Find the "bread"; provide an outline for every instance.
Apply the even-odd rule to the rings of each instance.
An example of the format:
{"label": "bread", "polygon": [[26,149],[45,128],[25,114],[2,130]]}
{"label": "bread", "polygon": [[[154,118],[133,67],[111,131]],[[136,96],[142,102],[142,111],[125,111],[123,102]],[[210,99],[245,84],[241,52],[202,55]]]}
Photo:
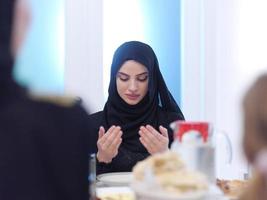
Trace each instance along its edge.
{"label": "bread", "polygon": [[198,172],[188,170],[178,155],[175,153],[168,151],[168,152],[151,156],[148,158],[138,163],[133,169],[133,175],[135,180],[143,182],[148,181],[149,183],[154,182],[161,187],[164,191],[173,193],[178,194],[182,194],[186,192],[201,190],[205,190],[209,187],[205,176]]}
{"label": "bread", "polygon": [[238,199],[240,196],[244,191],[248,184],[248,181],[242,180],[223,180],[217,179],[217,186],[223,191],[225,195],[231,199]]}
{"label": "bread", "polygon": [[176,154],[169,151],[167,152],[162,154],[158,154],[151,156],[144,160],[139,162],[134,166],[133,171],[134,178],[140,181],[144,179],[144,174],[146,169],[148,169],[152,170],[152,173],[156,175],[156,176],[165,172],[171,172],[183,169],[185,168],[184,164],[181,160]]}

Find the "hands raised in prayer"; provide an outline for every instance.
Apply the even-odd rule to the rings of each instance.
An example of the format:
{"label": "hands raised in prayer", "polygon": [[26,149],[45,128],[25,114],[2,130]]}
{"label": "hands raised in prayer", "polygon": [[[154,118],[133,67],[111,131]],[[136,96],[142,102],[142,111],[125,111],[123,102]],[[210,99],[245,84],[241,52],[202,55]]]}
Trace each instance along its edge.
{"label": "hands raised in prayer", "polygon": [[[99,135],[97,143],[98,150],[97,154],[97,158],[99,162],[110,163],[114,157],[118,154],[118,149],[122,141],[122,137],[121,139],[122,133],[121,128],[118,126],[111,126],[105,134],[105,128],[101,126],[98,133]],[[162,152],[168,149],[169,139],[168,134],[168,130],[162,126],[159,127],[159,132],[154,128],[150,125],[145,125],[147,126],[141,126],[139,131],[140,137],[140,141],[147,150],[151,155]]]}
{"label": "hands raised in prayer", "polygon": [[118,126],[111,126],[105,134],[105,128],[101,126],[99,129],[98,135],[97,148],[98,146],[97,158],[99,162],[110,163],[114,157],[118,154],[118,149],[122,141],[122,137],[121,139],[122,133],[121,128]]}
{"label": "hands raised in prayer", "polygon": [[153,154],[162,152],[168,149],[169,139],[168,134],[168,130],[162,126],[159,126],[160,133],[150,125],[145,125],[147,126],[141,126],[139,132],[140,136],[140,141],[150,154],[153,155]]}

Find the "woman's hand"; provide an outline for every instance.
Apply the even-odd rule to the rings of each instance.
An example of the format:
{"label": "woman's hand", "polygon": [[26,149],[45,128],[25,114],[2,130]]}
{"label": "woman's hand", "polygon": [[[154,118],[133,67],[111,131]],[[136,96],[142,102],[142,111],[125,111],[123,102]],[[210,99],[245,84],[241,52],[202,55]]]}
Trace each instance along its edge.
{"label": "woman's hand", "polygon": [[157,153],[162,152],[168,149],[169,139],[168,134],[168,130],[162,126],[159,127],[161,134],[155,129],[151,126],[149,125],[145,125],[147,126],[141,126],[139,132],[140,136],[140,141],[150,154],[153,154]]}
{"label": "woman's hand", "polygon": [[104,127],[101,126],[99,129],[99,135],[97,143],[98,150],[97,154],[97,158],[99,162],[110,163],[114,157],[118,154],[118,149],[122,141],[122,137],[121,139],[122,133],[121,128],[118,126],[114,126],[110,127],[108,131],[105,134],[105,130]]}

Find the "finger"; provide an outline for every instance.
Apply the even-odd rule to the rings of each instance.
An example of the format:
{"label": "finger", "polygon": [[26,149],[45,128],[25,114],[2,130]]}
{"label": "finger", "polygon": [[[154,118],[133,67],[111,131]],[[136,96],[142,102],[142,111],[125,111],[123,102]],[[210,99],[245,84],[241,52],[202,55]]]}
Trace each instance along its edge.
{"label": "finger", "polygon": [[161,131],[162,136],[169,138],[168,131],[167,129],[160,125],[159,127],[160,133]]}
{"label": "finger", "polygon": [[104,138],[105,131],[104,127],[101,126],[99,129],[98,133],[98,137],[97,144],[98,148],[102,148],[102,146],[104,142],[105,139]]}
{"label": "finger", "polygon": [[143,133],[149,138],[153,140],[157,140],[157,138],[156,138],[154,133],[152,133],[153,129],[150,129],[150,130],[146,127],[148,126],[144,127],[142,126],[140,129],[142,132]]}
{"label": "finger", "polygon": [[115,141],[112,145],[111,153],[112,151],[113,157],[116,156],[117,153],[120,145],[121,145],[122,141],[122,138],[118,138],[116,141],[116,143]]}
{"label": "finger", "polygon": [[111,133],[113,132],[116,127],[116,125],[115,127],[114,125],[110,127],[106,133],[105,135],[104,133],[103,140],[104,142],[109,138]]}
{"label": "finger", "polygon": [[121,135],[122,135],[122,131],[121,130],[119,134],[117,134],[117,135],[112,141],[112,142],[109,146],[108,148],[111,152],[116,151],[119,145],[122,140]]}
{"label": "finger", "polygon": [[116,148],[118,149],[122,142],[122,138],[119,138],[119,142],[117,144]]}
{"label": "finger", "polygon": [[143,139],[145,138],[140,137],[139,139],[141,143],[151,155],[153,152],[153,147],[150,146],[149,143],[148,143]]}
{"label": "finger", "polygon": [[141,127],[139,133],[139,134],[145,141],[151,145],[157,145],[157,141],[158,142],[156,138],[152,135],[153,134],[149,132],[145,127]]}
{"label": "finger", "polygon": [[139,133],[141,137],[140,137],[144,143],[145,143],[147,147],[151,149],[152,148],[154,147],[152,146],[157,146],[157,143],[155,143],[150,139],[152,138],[147,136],[151,134],[152,133],[145,133],[141,130],[140,129]]}
{"label": "finger", "polygon": [[149,125],[147,125],[146,128],[151,134],[150,133],[151,137],[153,137],[156,143],[160,142],[161,140],[162,142],[163,137],[158,131],[151,126]]}
{"label": "finger", "polygon": [[103,148],[108,149],[112,149],[113,147],[112,145],[114,141],[115,141],[119,138],[121,138],[122,134],[122,130],[121,132],[120,127],[115,127],[107,136],[103,144]]}
{"label": "finger", "polygon": [[113,156],[114,158],[117,154],[119,149],[119,145],[120,146],[122,142],[122,138],[119,138],[119,142],[118,142],[116,147],[115,148],[114,153],[113,151]]}
{"label": "finger", "polygon": [[158,139],[158,142],[156,146],[155,145],[153,150],[154,154],[156,152],[160,152],[164,149],[166,149],[169,142],[168,133],[167,129],[162,126],[159,127],[159,128],[162,133],[161,135],[156,129],[155,130],[152,126],[148,125],[146,126],[149,131]]}
{"label": "finger", "polygon": [[102,138],[105,132],[105,130],[103,126],[102,125],[99,129],[98,136],[98,138]]}
{"label": "finger", "polygon": [[116,128],[115,124],[114,126],[113,124],[108,130],[106,133],[107,136],[110,132],[114,131],[112,130]]}
{"label": "finger", "polygon": [[166,140],[166,137],[168,140],[168,133],[167,128],[165,132],[165,128],[163,126],[159,126],[163,128],[162,131],[164,128],[164,132],[162,135],[162,132],[160,128],[159,128],[161,133],[160,133],[155,129],[151,126],[149,125],[147,125],[147,129],[151,132],[152,132],[152,133],[158,140],[159,141],[161,142]]}
{"label": "finger", "polygon": [[115,127],[111,130],[110,131],[107,135],[106,139],[107,137],[107,141],[108,139],[112,144],[112,142],[115,138],[120,137],[122,136],[122,132],[120,127],[118,126]]}

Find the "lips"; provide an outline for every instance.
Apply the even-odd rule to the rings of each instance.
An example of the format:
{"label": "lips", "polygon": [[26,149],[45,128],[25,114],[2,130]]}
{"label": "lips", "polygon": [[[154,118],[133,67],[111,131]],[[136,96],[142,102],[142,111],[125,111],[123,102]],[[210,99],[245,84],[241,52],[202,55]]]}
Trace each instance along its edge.
{"label": "lips", "polygon": [[137,100],[138,99],[140,95],[128,94],[126,94],[127,98],[131,100]]}

